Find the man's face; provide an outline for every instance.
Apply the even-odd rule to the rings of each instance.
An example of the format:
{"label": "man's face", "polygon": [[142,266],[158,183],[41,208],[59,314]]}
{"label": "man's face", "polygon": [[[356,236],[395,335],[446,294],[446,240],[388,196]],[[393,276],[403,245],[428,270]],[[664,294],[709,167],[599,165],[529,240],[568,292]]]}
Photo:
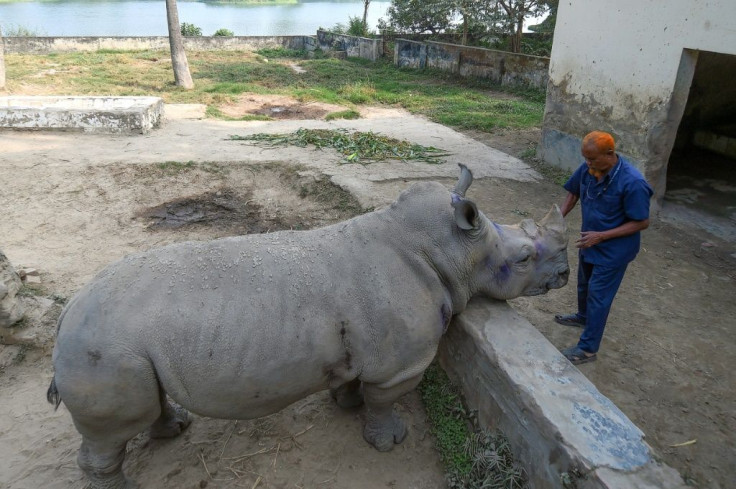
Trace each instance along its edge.
{"label": "man's face", "polygon": [[613,150],[601,151],[595,144],[589,143],[582,148],[582,154],[588,167],[588,173],[597,179],[599,179],[606,175],[610,169],[614,166],[617,160],[616,154]]}

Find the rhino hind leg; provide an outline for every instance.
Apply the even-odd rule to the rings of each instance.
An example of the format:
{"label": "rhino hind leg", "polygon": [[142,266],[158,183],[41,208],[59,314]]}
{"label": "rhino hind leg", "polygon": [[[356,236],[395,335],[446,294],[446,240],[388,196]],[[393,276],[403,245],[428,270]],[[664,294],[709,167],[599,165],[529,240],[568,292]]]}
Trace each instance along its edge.
{"label": "rhino hind leg", "polygon": [[189,426],[191,421],[188,411],[179,405],[169,400],[163,390],[160,390],[161,409],[161,413],[158,419],[151,425],[150,432],[151,438],[172,438],[177,436]]}
{"label": "rhino hind leg", "polygon": [[363,395],[361,391],[361,382],[358,378],[341,386],[340,387],[329,390],[332,397],[341,408],[354,408],[362,405],[364,401]]}
{"label": "rhino hind leg", "polygon": [[422,375],[418,375],[389,388],[380,387],[374,384],[364,384],[363,390],[366,407],[366,421],[363,434],[365,440],[378,450],[383,452],[391,450],[395,444],[401,443],[407,435],[407,430],[404,422],[394,410],[393,405],[398,398],[414,389],[421,382]]}
{"label": "rhino hind leg", "polygon": [[140,486],[133,481],[126,478],[122,470],[122,466],[125,456],[126,441],[109,442],[103,441],[94,441],[84,436],[79,452],[77,462],[87,477],[92,489],[136,489]]}

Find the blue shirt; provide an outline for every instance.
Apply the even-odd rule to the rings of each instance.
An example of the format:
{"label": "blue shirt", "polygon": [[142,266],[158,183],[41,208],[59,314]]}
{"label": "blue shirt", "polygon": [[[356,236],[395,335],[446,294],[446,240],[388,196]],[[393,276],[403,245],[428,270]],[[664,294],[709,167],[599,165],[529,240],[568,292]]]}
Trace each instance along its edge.
{"label": "blue shirt", "polygon": [[[618,155],[618,162],[599,183],[596,178],[589,174],[587,165],[583,163],[563,186],[567,191],[579,197],[582,210],[582,224],[581,231],[604,231],[613,229],[629,221],[641,221],[649,218],[649,204],[653,191],[640,172],[622,156]],[[628,263],[634,259],[640,248],[640,231],[631,235],[603,241],[587,249],[581,249],[581,257],[587,263],[610,266],[620,266]]]}

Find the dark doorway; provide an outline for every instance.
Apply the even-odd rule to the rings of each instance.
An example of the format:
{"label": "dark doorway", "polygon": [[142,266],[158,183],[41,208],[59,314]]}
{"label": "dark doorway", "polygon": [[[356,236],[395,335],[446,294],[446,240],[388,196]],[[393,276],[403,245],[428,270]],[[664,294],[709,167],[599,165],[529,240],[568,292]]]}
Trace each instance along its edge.
{"label": "dark doorway", "polygon": [[667,167],[667,177],[664,204],[668,214],[695,221],[717,236],[736,241],[736,56],[710,52],[700,51],[697,55],[692,81],[684,111]]}

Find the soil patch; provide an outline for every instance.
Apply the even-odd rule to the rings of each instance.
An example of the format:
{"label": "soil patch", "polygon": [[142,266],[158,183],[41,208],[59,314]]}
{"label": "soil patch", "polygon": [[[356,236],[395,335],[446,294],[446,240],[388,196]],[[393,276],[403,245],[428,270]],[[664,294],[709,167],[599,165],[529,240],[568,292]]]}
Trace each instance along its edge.
{"label": "soil patch", "polygon": [[261,95],[249,94],[237,98],[234,102],[218,106],[221,112],[228,117],[239,118],[249,115],[263,115],[277,120],[290,119],[300,120],[315,119],[322,119],[329,113],[347,110],[342,106],[317,102],[300,102],[290,97],[274,95]]}

